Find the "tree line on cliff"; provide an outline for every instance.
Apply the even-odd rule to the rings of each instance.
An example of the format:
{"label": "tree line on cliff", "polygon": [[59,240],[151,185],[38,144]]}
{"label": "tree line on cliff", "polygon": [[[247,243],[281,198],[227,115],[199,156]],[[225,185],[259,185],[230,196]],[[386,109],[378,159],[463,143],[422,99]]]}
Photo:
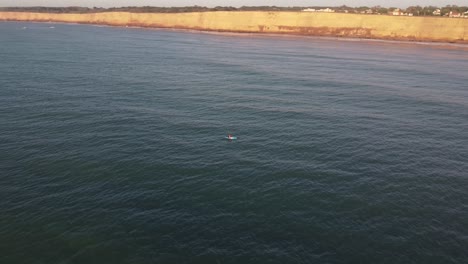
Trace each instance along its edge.
{"label": "tree line on cliff", "polygon": [[[307,8],[317,10],[321,10],[329,8],[334,12],[351,13],[374,14],[389,14],[398,8],[392,7],[388,8],[379,6],[369,7],[365,6],[357,7],[349,7],[345,5],[337,7],[324,7],[320,6],[312,7],[301,7],[297,6],[291,7],[263,6],[245,6],[239,7],[223,6],[219,6],[211,8],[200,6],[172,7],[155,7],[151,6],[135,7],[136,6],[107,8],[96,7],[92,8],[71,6],[73,7],[43,7],[39,6],[33,7],[0,7],[0,11],[15,12],[28,12],[51,13],[75,13],[82,14],[87,13],[110,12],[122,12],[145,13],[177,13],[196,12],[219,11],[301,11]],[[451,12],[468,13],[468,6],[448,5],[444,7],[428,6],[423,7],[419,6],[411,6],[406,9],[400,9],[403,11],[411,14],[415,16],[446,16]]]}

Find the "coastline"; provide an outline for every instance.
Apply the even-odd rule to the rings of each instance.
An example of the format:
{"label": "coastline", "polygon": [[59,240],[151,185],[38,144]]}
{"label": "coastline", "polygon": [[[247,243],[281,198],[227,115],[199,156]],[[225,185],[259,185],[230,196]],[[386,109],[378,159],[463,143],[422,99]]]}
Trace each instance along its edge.
{"label": "coastline", "polygon": [[406,17],[333,13],[287,12],[271,12],[249,11],[237,12],[222,11],[214,12],[174,13],[169,14],[161,13],[141,13],[113,12],[82,14],[62,14],[19,12],[0,12],[0,21],[53,22],[148,28],[180,29],[209,32],[292,35],[387,40],[468,44],[468,19],[429,17]]}

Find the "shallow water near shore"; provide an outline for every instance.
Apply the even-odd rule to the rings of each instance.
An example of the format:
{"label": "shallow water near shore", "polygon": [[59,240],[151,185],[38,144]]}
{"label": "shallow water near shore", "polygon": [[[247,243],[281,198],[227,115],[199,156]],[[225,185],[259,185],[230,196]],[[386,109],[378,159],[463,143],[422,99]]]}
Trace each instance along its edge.
{"label": "shallow water near shore", "polygon": [[[468,52],[464,47],[371,41],[346,41],[318,38],[201,34],[192,32],[70,25],[7,22],[0,25],[0,263],[464,263],[468,257],[468,105]],[[237,141],[226,141],[227,132],[239,137]]]}

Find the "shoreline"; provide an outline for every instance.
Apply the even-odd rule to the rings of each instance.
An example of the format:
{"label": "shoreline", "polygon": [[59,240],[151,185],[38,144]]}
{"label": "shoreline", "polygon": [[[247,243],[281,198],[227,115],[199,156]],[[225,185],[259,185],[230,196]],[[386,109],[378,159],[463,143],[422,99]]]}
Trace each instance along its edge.
{"label": "shoreline", "polygon": [[468,19],[419,17],[408,17],[376,16],[332,13],[324,14],[297,12],[205,12],[165,14],[157,13],[137,13],[115,12],[83,14],[65,14],[14,12],[0,12],[0,21],[65,23],[128,27],[185,30],[202,32],[229,33],[251,35],[260,35],[324,37],[343,39],[381,40],[388,41],[434,43],[468,44]]}
{"label": "shoreline", "polygon": [[468,50],[468,43],[437,42],[433,41],[403,40],[371,38],[336,37],[332,36],[297,35],[293,34],[258,33],[232,32],[223,32],[200,30],[173,28],[142,27],[136,26],[119,26],[99,24],[65,22],[45,21],[11,21],[0,21],[1,22],[7,22],[16,23],[18,22],[38,24],[69,25],[80,25],[100,27],[137,29],[148,30],[155,30],[171,32],[183,32],[197,34],[219,35],[220,36],[244,37],[248,38],[253,37],[280,38],[292,39],[296,38],[301,39],[306,39],[308,38],[316,40],[352,42],[361,42],[406,45],[419,45],[428,46],[436,48],[452,48]]}

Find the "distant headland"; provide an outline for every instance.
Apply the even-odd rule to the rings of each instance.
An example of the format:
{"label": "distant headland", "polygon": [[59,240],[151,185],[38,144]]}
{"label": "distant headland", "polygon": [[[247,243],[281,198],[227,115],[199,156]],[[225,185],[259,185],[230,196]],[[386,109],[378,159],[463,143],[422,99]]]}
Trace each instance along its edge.
{"label": "distant headland", "polygon": [[66,8],[34,7],[20,7],[0,8],[0,21],[64,22],[69,23],[99,24],[117,26],[126,26],[183,29],[224,32],[255,33],[284,34],[379,39],[417,41],[461,43],[468,43],[468,7],[447,6],[443,8],[429,7],[411,7],[405,10],[394,8],[350,8],[345,6],[333,8],[311,7],[304,8],[300,7],[289,8],[273,7],[243,7],[239,8],[227,7],[210,8],[194,6],[169,8],[155,7],[131,7],[103,9],[97,8],[70,7]]}

